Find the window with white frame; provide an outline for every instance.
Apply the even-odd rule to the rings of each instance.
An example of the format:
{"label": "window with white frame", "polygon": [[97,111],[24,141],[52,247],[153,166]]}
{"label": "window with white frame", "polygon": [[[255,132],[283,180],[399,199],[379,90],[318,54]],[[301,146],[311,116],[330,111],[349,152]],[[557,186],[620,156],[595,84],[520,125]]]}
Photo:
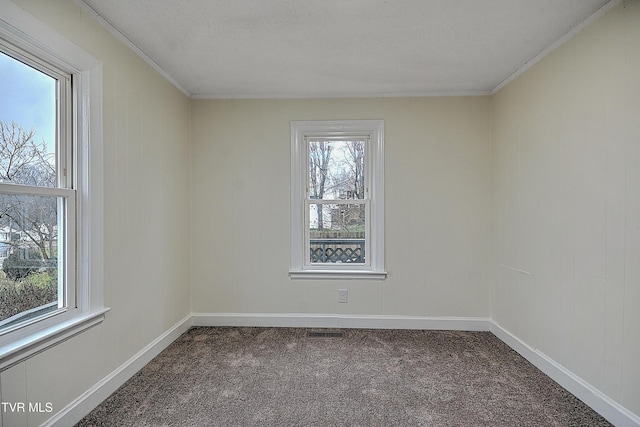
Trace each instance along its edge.
{"label": "window with white frame", "polygon": [[0,134],[0,229],[4,232],[0,243],[2,270],[0,277],[0,332],[7,332],[75,304],[75,277],[74,273],[76,192],[71,184],[73,170],[70,117],[71,92],[71,75],[4,41],[0,46],[1,93]]}
{"label": "window with white frame", "polygon": [[101,170],[92,171],[92,155],[101,155],[101,64],[85,52],[12,5],[8,3],[0,15],[0,349],[0,369],[8,367],[27,357],[102,321],[106,310],[102,303],[101,247],[88,237],[100,238],[102,232],[101,215],[96,215],[102,196]]}
{"label": "window with white frame", "polygon": [[292,154],[291,173],[291,256],[290,277],[295,278],[385,278],[384,257],[384,130],[383,120],[346,120],[342,121],[291,121]]}

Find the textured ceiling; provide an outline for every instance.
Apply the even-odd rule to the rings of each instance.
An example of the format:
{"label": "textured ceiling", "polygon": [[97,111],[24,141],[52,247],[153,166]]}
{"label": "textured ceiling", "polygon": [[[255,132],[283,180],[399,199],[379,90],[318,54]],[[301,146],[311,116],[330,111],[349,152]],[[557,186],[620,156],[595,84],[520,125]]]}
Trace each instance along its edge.
{"label": "textured ceiling", "polygon": [[603,0],[253,0],[81,0],[91,9],[153,61],[186,93],[195,97],[397,96],[487,93],[590,17],[609,2]]}

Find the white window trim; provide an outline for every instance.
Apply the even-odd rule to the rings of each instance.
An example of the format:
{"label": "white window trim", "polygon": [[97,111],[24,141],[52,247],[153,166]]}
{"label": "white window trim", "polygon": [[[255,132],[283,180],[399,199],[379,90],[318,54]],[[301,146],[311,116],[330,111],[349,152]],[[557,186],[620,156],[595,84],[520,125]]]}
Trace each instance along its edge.
{"label": "white window trim", "polygon": [[[387,274],[384,268],[384,124],[382,120],[336,120],[334,121],[291,121],[291,214],[290,218],[291,228],[291,254],[289,276],[293,279],[385,279]],[[367,160],[367,171],[369,179],[370,213],[369,253],[366,265],[346,264],[333,264],[327,265],[309,264],[305,262],[307,232],[305,227],[306,203],[307,159],[306,138],[310,137],[345,136],[349,135],[368,136],[370,143]]]}
{"label": "white window trim", "polygon": [[8,0],[0,0],[0,35],[11,43],[28,48],[29,52],[61,68],[70,70],[74,78],[74,126],[77,163],[74,172],[78,203],[77,207],[76,274],[76,307],[71,307],[62,315],[52,316],[7,335],[11,338],[0,342],[0,371],[10,367],[103,321],[106,310],[103,303],[103,227],[102,108],[102,64],[96,58],[48,27]]}

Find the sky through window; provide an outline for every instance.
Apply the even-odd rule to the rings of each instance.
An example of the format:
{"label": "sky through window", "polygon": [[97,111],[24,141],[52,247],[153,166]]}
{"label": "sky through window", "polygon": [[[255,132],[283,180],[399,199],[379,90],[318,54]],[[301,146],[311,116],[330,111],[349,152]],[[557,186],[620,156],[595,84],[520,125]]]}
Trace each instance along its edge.
{"label": "sky through window", "polygon": [[39,143],[44,140],[46,144],[48,153],[55,153],[55,120],[56,114],[55,109],[56,83],[54,79],[37,70],[14,59],[3,53],[0,53],[0,119],[7,123],[14,121],[28,131],[33,128],[35,132],[35,141]]}

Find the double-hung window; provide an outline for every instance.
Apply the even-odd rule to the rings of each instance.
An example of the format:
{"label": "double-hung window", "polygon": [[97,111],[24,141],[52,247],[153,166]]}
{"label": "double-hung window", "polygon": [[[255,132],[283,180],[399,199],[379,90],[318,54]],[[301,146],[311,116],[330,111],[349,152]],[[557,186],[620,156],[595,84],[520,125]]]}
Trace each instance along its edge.
{"label": "double-hung window", "polygon": [[292,151],[291,194],[291,256],[290,277],[295,278],[384,278],[386,274],[384,270],[384,130],[382,120],[351,120],[347,121],[291,121]]}
{"label": "double-hung window", "polygon": [[100,239],[102,231],[101,218],[98,214],[102,195],[101,170],[91,171],[101,153],[101,64],[91,56],[12,5],[8,4],[0,13],[0,369],[10,366],[101,321],[103,317],[100,248],[89,236]]}
{"label": "double-hung window", "polygon": [[0,333],[7,333],[75,305],[75,275],[74,271],[76,192],[73,186],[73,153],[70,118],[71,102],[71,75],[4,41],[1,46],[0,65],[2,80],[2,111],[0,117],[0,261],[3,267],[0,276]]}

